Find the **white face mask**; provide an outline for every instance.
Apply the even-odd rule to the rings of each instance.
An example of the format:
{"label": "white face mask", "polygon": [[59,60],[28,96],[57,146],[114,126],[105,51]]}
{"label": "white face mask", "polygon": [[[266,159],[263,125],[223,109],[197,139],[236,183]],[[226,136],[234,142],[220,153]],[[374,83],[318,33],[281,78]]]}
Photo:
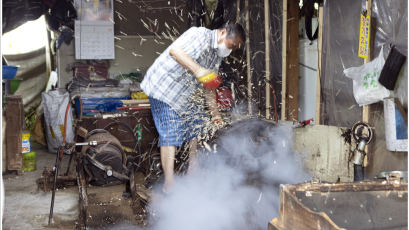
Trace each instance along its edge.
{"label": "white face mask", "polygon": [[225,57],[229,56],[232,50],[227,48],[225,44],[225,40],[226,36],[223,40],[224,41],[220,44],[218,44],[217,51],[217,55],[220,57]]}

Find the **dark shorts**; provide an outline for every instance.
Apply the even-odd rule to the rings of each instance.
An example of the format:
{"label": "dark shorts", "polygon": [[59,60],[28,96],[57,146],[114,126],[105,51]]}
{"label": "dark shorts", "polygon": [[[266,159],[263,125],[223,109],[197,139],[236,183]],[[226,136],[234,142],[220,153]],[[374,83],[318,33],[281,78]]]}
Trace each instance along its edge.
{"label": "dark shorts", "polygon": [[203,126],[206,116],[203,110],[195,108],[185,114],[181,116],[173,110],[171,109],[169,105],[159,100],[149,97],[151,108],[152,113],[156,128],[159,134],[159,146],[174,146],[179,147],[188,142],[199,135],[203,131]]}

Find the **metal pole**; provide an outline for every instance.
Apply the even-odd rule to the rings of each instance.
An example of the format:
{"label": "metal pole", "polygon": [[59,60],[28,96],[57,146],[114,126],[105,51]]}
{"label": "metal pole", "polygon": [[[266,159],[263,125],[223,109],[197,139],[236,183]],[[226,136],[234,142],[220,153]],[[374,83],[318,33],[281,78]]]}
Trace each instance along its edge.
{"label": "metal pole", "polygon": [[61,158],[60,160],[61,151],[64,151],[63,147],[60,147],[56,155],[56,161],[54,169],[54,175],[53,182],[52,195],[50,209],[48,224],[50,226],[52,222],[53,218],[53,212],[55,196],[56,189],[56,185],[58,174],[59,166],[60,168]]}

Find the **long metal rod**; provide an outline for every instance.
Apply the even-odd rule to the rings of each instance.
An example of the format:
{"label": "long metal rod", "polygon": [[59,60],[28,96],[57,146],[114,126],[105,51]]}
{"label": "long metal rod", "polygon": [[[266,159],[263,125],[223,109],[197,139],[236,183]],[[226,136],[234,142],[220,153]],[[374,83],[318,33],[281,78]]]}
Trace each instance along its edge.
{"label": "long metal rod", "polygon": [[252,113],[252,82],[251,75],[250,56],[250,41],[249,37],[250,33],[249,34],[250,29],[249,16],[249,0],[245,0],[246,20],[246,33],[248,38],[246,41],[246,50],[247,70],[247,85],[248,105],[248,114],[251,115]]}
{"label": "long metal rod", "polygon": [[48,224],[49,225],[51,224],[53,217],[53,212],[55,196],[56,188],[56,183],[58,175],[58,171],[60,167],[61,162],[60,155],[61,155],[60,152],[63,151],[62,146],[57,153],[56,156],[56,161],[54,169],[54,178],[53,183],[52,194],[50,210]]}
{"label": "long metal rod", "polygon": [[270,110],[271,106],[270,97],[270,89],[269,85],[270,81],[270,33],[270,26],[269,5],[269,0],[264,0],[264,7],[265,27],[265,66],[266,70],[265,89],[265,108],[266,106],[265,115],[266,119],[270,119]]}
{"label": "long metal rod", "polygon": [[67,121],[68,113],[71,105],[70,100],[67,104],[65,112],[64,122],[63,137],[62,145],[59,148],[58,153],[57,151],[56,162],[54,172],[55,172],[54,177],[53,185],[52,198],[51,202],[49,218],[48,225],[50,225],[52,221],[53,217],[53,212],[55,196],[56,184],[57,179],[58,175],[58,171],[60,167],[62,159],[64,154],[64,150],[66,143],[66,133]]}

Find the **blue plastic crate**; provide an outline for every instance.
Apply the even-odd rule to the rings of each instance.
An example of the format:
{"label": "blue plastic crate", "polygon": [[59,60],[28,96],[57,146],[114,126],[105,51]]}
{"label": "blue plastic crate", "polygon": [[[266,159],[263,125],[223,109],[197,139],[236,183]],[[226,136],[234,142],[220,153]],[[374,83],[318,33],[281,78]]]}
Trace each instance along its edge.
{"label": "blue plastic crate", "polygon": [[[120,112],[115,108],[120,107],[124,104],[120,101],[122,100],[127,100],[131,98],[129,97],[111,97],[109,98],[81,98],[83,115],[85,115],[93,110],[96,110],[100,112]],[[75,98],[75,106],[77,115],[79,116],[81,111],[80,102],[79,98]]]}
{"label": "blue plastic crate", "polygon": [[2,79],[12,79],[16,76],[18,67],[14,66],[7,66],[3,65],[2,68]]}

